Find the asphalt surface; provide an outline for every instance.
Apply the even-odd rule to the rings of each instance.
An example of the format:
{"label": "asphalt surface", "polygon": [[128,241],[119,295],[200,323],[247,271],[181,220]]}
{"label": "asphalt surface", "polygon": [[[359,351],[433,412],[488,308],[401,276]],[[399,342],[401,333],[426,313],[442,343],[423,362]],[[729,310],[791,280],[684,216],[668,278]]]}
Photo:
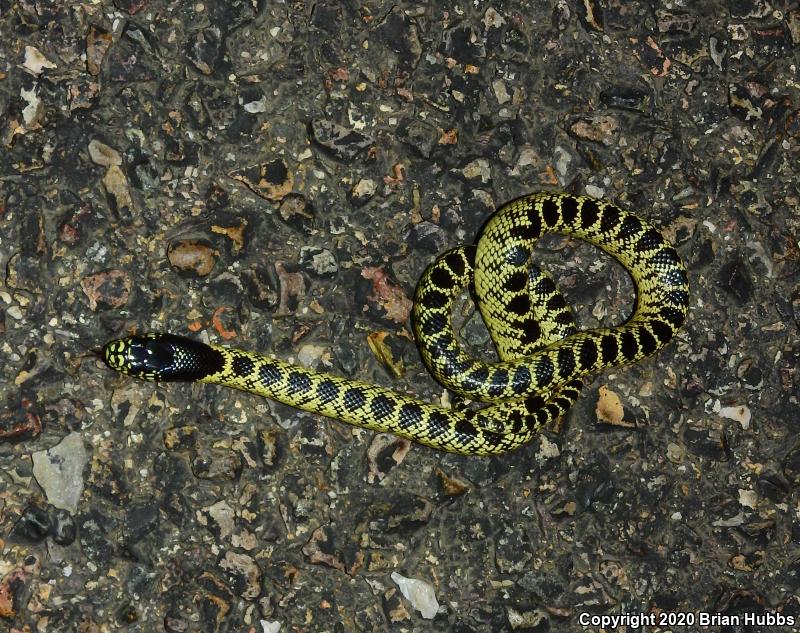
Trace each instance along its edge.
{"label": "asphalt surface", "polygon": [[[457,2],[448,7],[406,2],[171,2],[143,0],[81,3],[0,0],[0,631],[458,631],[800,631],[800,403],[800,190],[799,186],[800,10],[796,2]],[[594,377],[566,419],[520,451],[490,459],[447,455],[217,387],[141,383],[110,372],[92,353],[107,340],[131,332],[164,330],[257,351],[437,400],[447,395],[425,372],[410,336],[408,313],[417,278],[438,252],[473,240],[494,208],[535,190],[562,190],[612,199],[662,229],[688,265],[693,302],[686,328],[657,357]],[[632,310],[633,286],[620,266],[586,243],[553,235],[537,247],[537,260],[553,274],[583,328],[621,322]],[[490,341],[469,301],[457,310],[459,333],[473,353],[491,358]],[[402,577],[421,580],[429,599],[402,596]]]}

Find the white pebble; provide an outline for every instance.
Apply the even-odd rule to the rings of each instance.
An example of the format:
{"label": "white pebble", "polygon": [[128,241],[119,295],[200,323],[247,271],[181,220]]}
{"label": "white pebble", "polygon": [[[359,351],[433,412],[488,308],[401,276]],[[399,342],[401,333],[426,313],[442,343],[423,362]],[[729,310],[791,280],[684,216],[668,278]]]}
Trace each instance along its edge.
{"label": "white pebble", "polygon": [[733,420],[739,422],[743,429],[748,429],[751,418],[751,411],[747,406],[743,405],[720,408],[717,413],[721,417]]}
{"label": "white pebble", "polygon": [[740,505],[753,509],[755,509],[757,505],[758,497],[756,492],[752,490],[739,489],[739,501]]}
{"label": "white pebble", "polygon": [[40,75],[44,69],[52,69],[58,67],[54,63],[47,59],[37,48],[30,46],[25,46],[25,58],[23,64],[24,67],[35,75]]}
{"label": "white pebble", "polygon": [[587,184],[585,187],[586,194],[592,197],[597,198],[602,198],[605,194],[605,190],[602,188],[592,184]]}
{"label": "white pebble", "polygon": [[398,586],[403,595],[412,605],[416,609],[420,612],[423,618],[428,619],[434,618],[438,612],[439,608],[439,604],[436,598],[433,586],[426,582],[418,579],[404,577],[396,572],[392,572],[391,578]]}

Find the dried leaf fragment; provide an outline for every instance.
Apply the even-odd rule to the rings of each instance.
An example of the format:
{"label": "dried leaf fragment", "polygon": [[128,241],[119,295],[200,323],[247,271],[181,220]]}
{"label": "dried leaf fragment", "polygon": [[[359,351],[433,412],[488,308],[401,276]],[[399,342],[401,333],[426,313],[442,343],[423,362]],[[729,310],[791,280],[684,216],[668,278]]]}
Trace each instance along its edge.
{"label": "dried leaf fragment", "polygon": [[371,280],[373,284],[373,292],[369,299],[379,305],[385,312],[386,318],[399,324],[404,324],[408,319],[413,303],[408,297],[402,287],[392,281],[383,267],[367,267],[362,270],[362,277]]}
{"label": "dried leaf fragment", "polygon": [[96,312],[101,303],[113,308],[117,308],[127,304],[132,286],[131,278],[123,270],[113,269],[86,276],[81,280],[81,288],[88,299],[90,309]]}
{"label": "dried leaf fragment", "polygon": [[209,246],[192,240],[181,240],[170,245],[167,254],[170,264],[175,268],[182,271],[192,272],[199,277],[207,276],[213,269],[215,265],[217,253]]}
{"label": "dried leaf fragment", "polygon": [[634,424],[624,420],[624,407],[618,395],[605,386],[601,386],[598,391],[598,401],[596,407],[596,414],[599,421],[616,426],[628,427],[629,428],[634,426]]}
{"label": "dried leaf fragment", "polygon": [[94,26],[92,26],[87,36],[86,43],[86,63],[88,72],[93,76],[98,76],[101,72],[103,60],[113,40],[112,34],[98,29]]}
{"label": "dried leaf fragment", "polygon": [[369,346],[375,356],[391,373],[396,378],[402,377],[405,372],[405,368],[402,359],[396,358],[386,339],[389,333],[382,331],[380,332],[373,332],[368,335],[367,340]]}

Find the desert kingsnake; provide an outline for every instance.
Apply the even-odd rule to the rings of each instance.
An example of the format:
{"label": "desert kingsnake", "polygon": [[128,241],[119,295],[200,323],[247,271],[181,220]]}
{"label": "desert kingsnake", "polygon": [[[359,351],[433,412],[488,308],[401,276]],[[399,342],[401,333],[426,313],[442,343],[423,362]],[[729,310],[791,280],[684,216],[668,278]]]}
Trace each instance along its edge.
{"label": "desert kingsnake", "polygon": [[[643,359],[665,346],[686,320],[689,298],[687,273],[676,251],[655,228],[609,202],[561,193],[538,193],[522,197],[502,207],[489,219],[475,247],[458,247],[441,255],[423,274],[416,291],[413,316],[415,334],[424,364],[441,383],[464,398],[490,404],[481,409],[448,408],[423,402],[386,388],[319,372],[241,350],[206,344],[170,334],[146,334],[110,341],[103,350],[103,358],[111,369],[150,380],[207,382],[242,389],[302,409],[370,429],[389,432],[438,449],[465,454],[498,454],[527,444],[543,425],[565,413],[579,395],[582,377],[602,369]],[[638,291],[633,315],[620,327],[577,331],[570,311],[549,276],[531,267],[529,260],[535,241],[546,232],[564,233],[586,240],[610,254],[630,272]],[[478,305],[498,352],[500,362],[489,364],[468,356],[458,343],[451,322],[452,301],[472,282]]]}

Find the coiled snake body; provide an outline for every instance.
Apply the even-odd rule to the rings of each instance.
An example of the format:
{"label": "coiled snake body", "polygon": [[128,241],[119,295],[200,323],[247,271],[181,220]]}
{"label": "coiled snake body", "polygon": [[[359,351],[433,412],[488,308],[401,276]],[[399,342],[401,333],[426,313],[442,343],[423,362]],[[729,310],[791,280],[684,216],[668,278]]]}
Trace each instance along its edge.
{"label": "coiled snake body", "polygon": [[[413,317],[415,335],[424,363],[440,383],[466,399],[490,404],[481,409],[449,408],[430,404],[386,388],[315,371],[245,351],[217,346],[170,334],[143,334],[108,342],[102,355],[109,368],[148,380],[208,382],[241,389],[305,410],[369,429],[389,432],[438,449],[465,454],[482,455],[503,453],[526,444],[546,424],[564,414],[579,396],[582,377],[603,369],[640,360],[664,347],[685,322],[689,298],[687,274],[678,253],[653,226],[609,202],[561,193],[535,193],[506,204],[489,219],[475,247],[459,247],[441,255],[424,273],[416,290]],[[569,234],[598,246],[620,262],[633,278],[637,293],[634,314],[621,326],[578,331],[571,313],[550,277],[529,264],[535,240],[548,231]],[[468,356],[457,341],[451,322],[453,300],[472,282],[480,312],[492,336],[500,362],[486,363]]]}

